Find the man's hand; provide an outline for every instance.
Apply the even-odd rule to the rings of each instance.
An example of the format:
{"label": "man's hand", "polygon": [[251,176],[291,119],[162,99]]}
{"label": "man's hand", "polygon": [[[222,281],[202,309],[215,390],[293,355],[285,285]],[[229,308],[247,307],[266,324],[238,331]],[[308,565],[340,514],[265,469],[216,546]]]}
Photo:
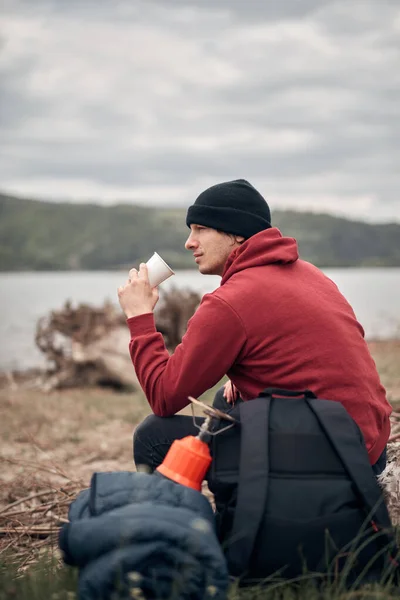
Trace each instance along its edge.
{"label": "man's hand", "polygon": [[234,384],[229,380],[224,384],[224,391],[223,396],[228,404],[234,404],[238,394],[238,391]]}
{"label": "man's hand", "polygon": [[118,296],[121,307],[127,318],[129,318],[152,312],[158,300],[159,296],[157,288],[151,288],[148,277],[147,265],[141,262],[139,272],[135,269],[131,269],[129,273],[129,279],[124,286],[118,287]]}

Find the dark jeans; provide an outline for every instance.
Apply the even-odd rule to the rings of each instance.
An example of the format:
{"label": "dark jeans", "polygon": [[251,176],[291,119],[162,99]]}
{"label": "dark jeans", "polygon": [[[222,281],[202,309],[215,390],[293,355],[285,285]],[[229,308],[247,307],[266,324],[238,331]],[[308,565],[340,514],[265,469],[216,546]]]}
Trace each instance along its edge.
{"label": "dark jeans", "polygon": [[[195,427],[191,416],[158,417],[154,415],[149,415],[136,429],[134,433],[133,444],[133,454],[135,463],[137,468],[141,465],[145,465],[147,469],[154,470],[162,463],[170,447],[174,440],[183,438],[190,435],[196,436],[200,431]],[[223,396],[223,386],[217,392],[214,398],[213,406],[225,412],[231,408]],[[200,426],[205,419],[196,417],[196,423]],[[236,403],[242,401],[240,398]]]}
{"label": "dark jeans", "polygon": [[[170,447],[174,440],[183,438],[190,435],[196,436],[200,431],[194,426],[192,416],[158,417],[154,415],[149,415],[135,430],[133,441],[133,451],[134,459],[137,469],[141,465],[145,465],[147,469],[154,470],[162,463]],[[226,411],[232,406],[226,402],[223,396],[223,388],[219,388],[213,402],[213,406],[221,410]],[[386,467],[386,447],[378,460],[372,467],[374,473],[377,477]],[[196,423],[201,424],[204,419],[200,418],[196,418]],[[240,398],[236,403],[241,402]]]}
{"label": "dark jeans", "polygon": [[380,475],[382,473],[386,466],[387,458],[387,451],[386,447],[385,447],[382,453],[377,461],[372,467],[373,471],[376,476]]}

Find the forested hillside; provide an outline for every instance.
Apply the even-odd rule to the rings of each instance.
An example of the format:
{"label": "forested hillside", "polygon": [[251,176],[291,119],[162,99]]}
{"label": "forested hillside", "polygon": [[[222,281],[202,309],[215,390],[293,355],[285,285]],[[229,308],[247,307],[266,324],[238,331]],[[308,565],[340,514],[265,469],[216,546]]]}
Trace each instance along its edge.
{"label": "forested hillside", "polygon": [[[195,267],[190,253],[184,250],[184,243],[189,231],[185,224],[186,209],[163,209],[131,205],[102,206],[94,204],[54,203],[23,199],[0,194],[0,271],[24,270],[107,269],[124,268],[150,256],[155,249],[175,268]],[[273,212],[273,224],[281,229],[283,234],[294,237],[298,240],[301,257],[319,266],[400,266],[400,224],[373,225],[320,214],[289,211]]]}

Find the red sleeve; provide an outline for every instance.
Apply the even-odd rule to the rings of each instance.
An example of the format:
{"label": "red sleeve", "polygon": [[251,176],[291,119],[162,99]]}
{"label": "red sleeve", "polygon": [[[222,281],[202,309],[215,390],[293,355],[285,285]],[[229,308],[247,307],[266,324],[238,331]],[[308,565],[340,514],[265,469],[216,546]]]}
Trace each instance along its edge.
{"label": "red sleeve", "polygon": [[188,395],[197,397],[216,384],[231,367],[238,355],[246,339],[245,331],[240,317],[226,302],[212,295],[206,295],[193,317],[189,321],[187,330],[180,344],[171,356],[166,349],[162,335],[156,331],[153,314],[149,313],[128,319],[131,338],[129,348],[132,361],[141,386],[154,413],[159,416],[171,416],[189,404]]}

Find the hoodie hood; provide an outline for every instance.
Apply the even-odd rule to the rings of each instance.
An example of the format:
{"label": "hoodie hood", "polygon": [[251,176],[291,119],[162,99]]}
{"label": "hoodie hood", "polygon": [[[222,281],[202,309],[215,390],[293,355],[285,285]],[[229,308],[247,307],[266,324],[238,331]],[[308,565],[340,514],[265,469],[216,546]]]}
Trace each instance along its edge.
{"label": "hoodie hood", "polygon": [[221,286],[234,274],[242,270],[250,268],[274,264],[293,264],[299,257],[297,243],[295,238],[283,237],[278,228],[274,227],[260,232],[246,240],[242,245],[234,250],[230,255],[227,260],[222,277]]}

